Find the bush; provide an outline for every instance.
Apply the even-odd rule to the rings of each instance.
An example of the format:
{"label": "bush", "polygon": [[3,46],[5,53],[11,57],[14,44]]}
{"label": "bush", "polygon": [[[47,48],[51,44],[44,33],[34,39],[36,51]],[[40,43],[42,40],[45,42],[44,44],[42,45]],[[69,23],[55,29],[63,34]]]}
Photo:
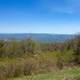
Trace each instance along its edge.
{"label": "bush", "polygon": [[59,57],[57,60],[57,64],[56,62],[58,69],[61,69],[59,70],[63,69],[63,59]]}
{"label": "bush", "polygon": [[7,70],[5,65],[0,65],[0,80],[7,80]]}

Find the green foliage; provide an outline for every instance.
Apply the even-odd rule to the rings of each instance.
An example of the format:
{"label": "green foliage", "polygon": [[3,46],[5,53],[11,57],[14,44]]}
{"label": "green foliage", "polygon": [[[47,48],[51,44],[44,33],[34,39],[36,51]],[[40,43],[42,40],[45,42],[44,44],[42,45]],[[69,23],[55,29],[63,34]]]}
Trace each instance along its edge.
{"label": "green foliage", "polygon": [[74,40],[73,42],[74,50],[74,55],[73,53],[74,57],[74,61],[76,64],[80,64],[80,35],[77,35]]}
{"label": "green foliage", "polygon": [[29,76],[25,77],[27,76],[17,77],[19,78],[12,78],[8,80],[80,80],[79,76],[80,78],[80,68],[76,67],[74,68],[68,69],[64,69],[61,71],[62,70],[55,71],[52,73],[42,74]]}
{"label": "green foliage", "polygon": [[66,67],[70,67],[74,66],[74,62],[75,63],[79,64],[80,62],[80,38],[78,37],[77,39],[77,37],[74,39],[69,41],[58,43],[60,42],[56,43],[42,43],[35,41],[30,38],[29,38],[25,40],[17,41],[19,40],[10,40],[6,41],[4,40],[0,40],[0,78],[1,78],[0,80],[5,80],[7,78],[12,77],[16,77],[24,75],[28,76],[26,75],[39,74],[44,73],[53,72],[58,69],[62,70],[66,65]]}

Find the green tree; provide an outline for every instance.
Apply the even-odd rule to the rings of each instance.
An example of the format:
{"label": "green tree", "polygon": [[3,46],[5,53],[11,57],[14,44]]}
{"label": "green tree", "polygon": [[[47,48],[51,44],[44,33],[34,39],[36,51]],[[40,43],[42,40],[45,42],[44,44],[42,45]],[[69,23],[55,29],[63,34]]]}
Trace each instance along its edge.
{"label": "green tree", "polygon": [[74,40],[74,61],[76,64],[80,64],[80,35],[77,35]]}

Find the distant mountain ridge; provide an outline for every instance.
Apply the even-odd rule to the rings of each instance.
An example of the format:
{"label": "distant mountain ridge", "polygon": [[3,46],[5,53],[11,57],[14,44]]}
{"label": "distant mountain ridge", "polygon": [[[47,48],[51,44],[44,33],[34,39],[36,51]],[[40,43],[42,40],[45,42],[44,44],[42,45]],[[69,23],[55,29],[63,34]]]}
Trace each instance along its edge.
{"label": "distant mountain ridge", "polygon": [[6,34],[0,34],[0,39],[6,40],[13,39],[21,40],[26,39],[30,37],[34,40],[41,41],[63,41],[69,39],[70,39],[74,36],[73,35],[65,34],[48,34],[40,33],[42,34],[36,33],[20,33],[12,34],[8,34],[4,33]]}

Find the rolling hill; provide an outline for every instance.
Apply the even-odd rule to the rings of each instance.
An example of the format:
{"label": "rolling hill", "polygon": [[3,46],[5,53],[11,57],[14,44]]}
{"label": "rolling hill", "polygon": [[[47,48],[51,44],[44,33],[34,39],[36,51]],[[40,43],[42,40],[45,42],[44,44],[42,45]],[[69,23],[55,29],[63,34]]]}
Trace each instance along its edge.
{"label": "rolling hill", "polygon": [[26,39],[30,37],[34,40],[41,41],[64,41],[68,39],[70,39],[74,36],[73,35],[65,34],[44,34],[40,33],[42,34],[36,33],[20,33],[12,34],[8,34],[4,33],[6,34],[0,34],[0,39],[3,40],[7,40],[14,39],[21,40]]}

